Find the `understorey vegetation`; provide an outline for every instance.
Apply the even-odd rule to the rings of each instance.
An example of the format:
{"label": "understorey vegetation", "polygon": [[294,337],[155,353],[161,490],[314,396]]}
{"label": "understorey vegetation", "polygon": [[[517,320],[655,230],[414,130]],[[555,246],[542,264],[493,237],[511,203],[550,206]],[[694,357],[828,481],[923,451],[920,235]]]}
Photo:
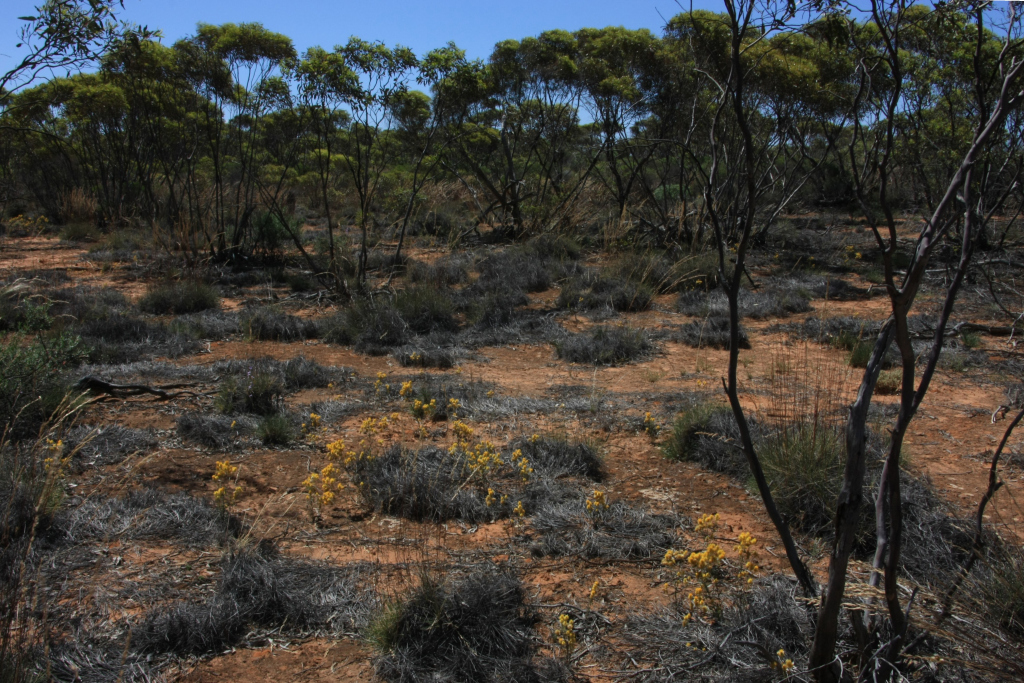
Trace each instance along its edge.
{"label": "understorey vegetation", "polygon": [[19,60],[0,83],[0,683],[149,681],[214,676],[427,682],[726,681],[987,681],[1024,679],[1024,554],[1020,513],[1024,293],[1018,285],[1024,262],[1024,11],[1019,3],[819,2],[723,0],[717,9],[682,8],[658,29],[586,28],[501,41],[481,60],[451,44],[423,53],[353,37],[331,49],[302,45],[260,23],[203,24],[172,40],[120,21],[112,0],[48,0],[22,19]]}

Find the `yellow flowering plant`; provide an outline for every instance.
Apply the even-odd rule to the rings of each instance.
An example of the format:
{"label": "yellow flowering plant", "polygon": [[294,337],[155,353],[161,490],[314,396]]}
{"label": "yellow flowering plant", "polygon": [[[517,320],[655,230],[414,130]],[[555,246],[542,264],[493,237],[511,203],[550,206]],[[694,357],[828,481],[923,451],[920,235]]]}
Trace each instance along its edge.
{"label": "yellow flowering plant", "polygon": [[[663,557],[661,564],[673,571],[670,583],[675,589],[675,599],[685,611],[682,624],[687,624],[694,618],[713,620],[719,617],[724,606],[721,589],[722,582],[729,579],[724,550],[714,539],[721,517],[716,513],[700,515],[695,526],[695,531],[702,537],[704,545],[702,550],[694,552],[686,550],[668,549]],[[737,536],[735,550],[743,566],[734,576],[749,586],[760,568],[757,564],[755,546],[758,540],[747,532],[742,532]]]}
{"label": "yellow flowering plant", "polygon": [[656,442],[658,436],[662,428],[660,424],[653,418],[650,412],[646,412],[643,423],[643,430],[652,443]]}
{"label": "yellow flowering plant", "polygon": [[587,499],[585,504],[587,513],[594,519],[596,519],[603,515],[611,507],[604,492],[599,490],[594,490],[591,497]]}
{"label": "yellow flowering plant", "polygon": [[230,464],[228,460],[216,462],[215,472],[210,479],[221,485],[214,492],[214,500],[217,507],[226,513],[237,501],[243,492],[243,487],[237,484],[237,475],[239,471],[239,467]]}
{"label": "yellow flowering plant", "polygon": [[319,523],[322,518],[323,510],[334,502],[336,493],[344,489],[344,485],[337,480],[338,468],[332,463],[328,463],[318,472],[311,472],[302,483],[307,499],[307,503],[311,521],[315,524]]}
{"label": "yellow flowering plant", "polygon": [[559,617],[552,635],[555,643],[561,651],[564,660],[568,664],[577,646],[577,635],[575,631],[575,621],[567,614],[562,613]]}

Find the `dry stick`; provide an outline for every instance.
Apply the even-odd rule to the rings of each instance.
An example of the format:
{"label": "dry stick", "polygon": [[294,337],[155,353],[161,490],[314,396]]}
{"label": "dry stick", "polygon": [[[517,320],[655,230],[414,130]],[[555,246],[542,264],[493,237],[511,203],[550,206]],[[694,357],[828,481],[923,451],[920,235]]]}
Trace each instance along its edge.
{"label": "dry stick", "polygon": [[201,393],[185,390],[169,393],[165,390],[178,388],[189,385],[176,384],[153,387],[147,385],[131,384],[114,384],[92,376],[85,376],[76,382],[74,388],[80,391],[97,395],[97,399],[107,396],[121,399],[146,394],[154,395],[162,400],[170,400],[185,395],[200,397],[207,395]]}
{"label": "dry stick", "polygon": [[983,529],[984,513],[987,505],[1004,483],[998,479],[998,465],[1002,452],[1012,433],[1024,416],[1024,410],[1022,408],[1008,426],[995,452],[990,466],[988,487],[986,492],[980,501],[976,515],[976,524],[975,535],[971,554],[966,562],[960,575],[948,591],[943,601],[943,609],[937,620],[937,624],[941,623],[950,613],[953,599],[963,582],[970,573],[984,546]]}

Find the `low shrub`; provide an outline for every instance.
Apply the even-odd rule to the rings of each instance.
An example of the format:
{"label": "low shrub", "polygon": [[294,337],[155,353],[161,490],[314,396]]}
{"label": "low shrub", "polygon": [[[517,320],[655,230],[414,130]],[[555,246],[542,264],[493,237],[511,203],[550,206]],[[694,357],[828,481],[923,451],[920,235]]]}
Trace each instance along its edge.
{"label": "low shrub", "polygon": [[824,535],[832,528],[835,506],[842,483],[845,443],[841,428],[811,422],[774,430],[759,442],[758,453],[764,473],[780,512],[794,528],[809,534]]}
{"label": "low shrub", "polygon": [[607,309],[622,312],[637,312],[649,309],[653,294],[649,287],[627,279],[600,277],[589,281],[585,279],[574,279],[563,286],[556,304],[562,308],[585,310]]}
{"label": "low shrub", "polygon": [[739,430],[730,407],[714,401],[701,401],[679,414],[662,446],[663,453],[670,459],[695,462],[708,469],[741,477],[749,470],[739,439]]}
{"label": "low shrub", "polygon": [[408,278],[411,282],[436,288],[449,287],[453,285],[465,283],[468,279],[467,259],[454,255],[450,255],[439,258],[431,263],[420,261],[414,261],[410,266],[408,272]]}
{"label": "low shrub", "polygon": [[402,367],[436,368],[445,369],[454,367],[458,357],[455,349],[443,347],[408,346],[396,351],[393,357],[397,360]]}
{"label": "low shrub", "polygon": [[293,427],[287,415],[280,414],[266,415],[260,422],[256,430],[256,435],[264,445],[273,446],[282,446],[287,445],[293,441],[295,436]]}
{"label": "low shrub", "polygon": [[427,681],[454,683],[465,681],[519,681],[525,683],[563,680],[553,661],[542,665],[546,670],[542,678],[534,661],[536,649],[533,625],[536,619],[527,606],[523,587],[513,574],[488,566],[474,567],[468,575],[437,581],[424,573],[418,586],[410,593],[384,608],[370,624],[367,635],[378,653],[374,660],[375,671],[383,680],[392,682]]}
{"label": "low shrub", "polygon": [[224,449],[243,434],[252,431],[253,425],[240,416],[236,420],[226,416],[214,415],[205,415],[194,412],[187,412],[178,417],[176,421],[176,433],[184,442],[195,444],[216,450]]}
{"label": "low shrub", "polygon": [[491,329],[506,326],[512,324],[516,317],[516,308],[529,304],[529,298],[520,290],[487,292],[482,298],[476,298],[470,309],[470,319],[478,329]]}
{"label": "low shrub", "polygon": [[534,435],[519,437],[510,443],[507,449],[510,453],[519,450],[528,460],[537,473],[554,479],[562,476],[583,477],[595,481],[601,481],[604,477],[602,462],[595,445],[589,442],[580,442],[561,435]]}
{"label": "low shrub", "polygon": [[47,421],[64,401],[71,388],[65,374],[85,361],[87,351],[79,337],[67,332],[49,336],[38,336],[30,342],[17,334],[11,334],[0,340],[0,434],[10,429],[9,437],[19,438],[36,434],[40,425]]}
{"label": "low shrub", "polygon": [[309,339],[316,339],[320,333],[320,326],[317,321],[291,315],[269,307],[262,307],[245,311],[240,317],[239,324],[247,340],[254,341],[299,341]]}
{"label": "low shrub", "polygon": [[214,311],[206,311],[177,317],[170,323],[170,329],[196,339],[211,340],[221,340],[241,332],[238,315],[232,312]]}
{"label": "low shrub", "polygon": [[617,365],[635,360],[651,352],[654,347],[645,331],[627,326],[615,327],[598,326],[589,332],[567,335],[565,339],[553,342],[558,357],[568,362],[598,365]]}
{"label": "low shrub", "polygon": [[360,297],[348,309],[333,316],[325,322],[322,336],[325,341],[341,345],[353,345],[358,351],[375,355],[385,355],[391,348],[406,344],[410,338],[409,327],[398,311],[391,306],[389,301],[383,298],[372,299]]}
{"label": "low shrub", "polygon": [[360,482],[359,491],[366,504],[375,511],[414,520],[442,521],[456,519],[471,522],[489,521],[510,514],[512,507],[509,503],[487,505],[487,490],[482,488],[478,477],[469,478],[470,469],[463,454],[445,449],[429,447],[410,452],[394,444],[375,458],[357,460],[349,466],[349,477],[354,482]]}
{"label": "low shrub", "polygon": [[[700,320],[688,322],[680,326],[678,334],[679,341],[693,348],[714,348],[729,349],[731,343],[730,324],[728,317],[711,317]],[[741,325],[738,336],[738,346],[742,349],[750,349],[751,347],[746,330]]]}
{"label": "low shrub", "polygon": [[980,583],[980,591],[987,616],[996,624],[1010,634],[1017,637],[1024,637],[1024,559],[1020,548],[1001,544],[989,554]]}
{"label": "low shrub", "polygon": [[197,281],[183,281],[179,282],[158,284],[149,288],[138,303],[140,309],[150,314],[182,314],[195,313],[219,307],[220,301],[220,296],[215,288],[207,284]]}
{"label": "low shrub", "polygon": [[[667,293],[703,285],[711,287],[712,275],[717,269],[717,256],[710,269],[693,257],[675,261],[667,253],[648,251],[641,254],[631,254],[622,258],[612,270],[621,278],[634,282],[660,294]],[[698,286],[695,280],[701,280]]]}
{"label": "low shrub", "polygon": [[539,255],[532,251],[521,248],[511,248],[487,257],[479,265],[480,276],[472,286],[474,290],[486,292],[517,290],[525,292],[542,292],[550,288],[553,279],[551,259]]}
{"label": "low shrub", "polygon": [[875,390],[879,395],[893,395],[900,392],[902,385],[902,369],[882,370],[879,375]]}
{"label": "low shrub", "polygon": [[589,499],[586,493],[573,491],[568,495],[553,495],[549,493],[537,504],[533,517],[533,527],[540,535],[540,541],[531,547],[531,554],[542,556],[578,557],[587,559],[640,560],[660,559],[677,541],[681,521],[673,515],[661,515],[617,501],[607,503],[596,512],[586,506]]}
{"label": "low shrub", "polygon": [[278,376],[270,372],[252,368],[248,373],[238,376],[230,376],[222,382],[215,403],[216,408],[224,414],[239,413],[252,413],[262,415],[272,415],[278,412],[283,398],[284,384]]}
{"label": "low shrub", "polygon": [[238,548],[223,561],[215,594],[206,602],[186,602],[149,614],[133,632],[132,646],[142,652],[196,655],[221,651],[239,641],[251,628],[278,629],[300,635],[316,629],[338,634],[364,626],[373,603],[358,586],[365,569],[359,565],[335,568],[280,557],[268,541]]}
{"label": "low shrub", "polygon": [[427,286],[418,286],[399,291],[394,297],[393,302],[394,308],[412,331],[419,334],[426,334],[454,331],[459,327],[454,317],[455,307],[449,292],[442,288],[435,288]]}
{"label": "low shrub", "polygon": [[[810,311],[810,293],[802,288],[776,287],[767,286],[755,291],[740,289],[737,301],[740,317],[759,319],[774,317],[783,317],[793,313],[801,313]],[[719,288],[706,292],[698,290],[686,291],[680,295],[677,306],[679,312],[699,317],[719,317],[728,316],[729,311],[727,295],[723,289]]]}

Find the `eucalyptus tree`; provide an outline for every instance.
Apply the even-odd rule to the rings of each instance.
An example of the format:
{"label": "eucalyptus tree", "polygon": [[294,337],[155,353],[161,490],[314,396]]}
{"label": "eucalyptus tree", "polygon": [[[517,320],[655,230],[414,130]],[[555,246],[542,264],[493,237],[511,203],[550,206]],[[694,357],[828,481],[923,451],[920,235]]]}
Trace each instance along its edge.
{"label": "eucalyptus tree", "polygon": [[434,178],[443,167],[444,153],[459,135],[459,131],[448,131],[446,127],[452,108],[458,106],[460,87],[442,87],[443,82],[452,85],[458,82],[457,74],[470,73],[470,65],[463,52],[450,42],[447,46],[430,51],[420,62],[416,83],[431,90],[433,99],[419,91],[408,91],[398,98],[395,107],[397,133],[409,159],[412,163],[412,173],[405,210],[402,216],[399,237],[393,261],[396,267],[399,262],[406,232],[420,191],[426,182]]}
{"label": "eucalyptus tree", "polygon": [[458,133],[448,167],[478,198],[479,222],[496,213],[500,229],[509,237],[515,238],[529,231],[549,229],[564,221],[599,156],[580,146],[586,138],[580,126],[578,111],[582,92],[577,76],[575,38],[567,31],[549,31],[520,41],[510,40],[499,42],[486,63],[474,63],[458,71],[442,85],[461,93],[459,104],[451,108],[449,129]]}
{"label": "eucalyptus tree", "polygon": [[[39,131],[19,126],[26,118],[12,115],[12,106],[24,101],[11,96],[32,86],[41,76],[62,73],[66,75],[98,59],[109,46],[127,34],[144,38],[151,35],[147,28],[117,22],[116,11],[123,6],[123,0],[47,0],[36,7],[31,15],[17,18],[23,23],[18,33],[19,41],[14,48],[22,52],[12,68],[0,75],[0,135],[3,139],[0,148],[0,207],[10,201],[18,186],[12,168],[20,141],[14,139],[24,135],[36,135]],[[37,98],[28,98],[34,108],[39,104]]]}
{"label": "eucalyptus tree", "polygon": [[203,131],[212,166],[212,186],[213,204],[211,212],[212,233],[209,248],[212,256],[223,259],[242,255],[250,234],[252,216],[257,207],[257,144],[262,119],[280,100],[285,87],[278,74],[283,64],[296,56],[290,38],[266,29],[258,23],[230,24],[219,25],[199,24],[195,35],[175,44],[182,67],[189,82],[198,94],[215,105],[204,109]]}
{"label": "eucalyptus tree", "polygon": [[723,15],[699,10],[675,16],[668,26],[675,40],[685,44],[711,98],[702,113],[711,120],[692,119],[685,141],[689,158],[699,176],[703,203],[718,253],[718,279],[728,298],[730,323],[729,368],[723,385],[739,428],[741,445],[766,510],[785,547],[786,555],[804,592],[812,597],[816,592],[815,582],[797,550],[788,524],[779,511],[761,466],[739,395],[737,372],[739,349],[739,324],[738,299],[746,269],[746,260],[756,233],[767,229],[812,172],[815,159],[809,159],[801,140],[805,132],[798,122],[776,115],[767,92],[759,87],[757,70],[772,50],[770,40],[790,28],[786,22],[791,18],[788,3],[760,3],[755,0],[726,0]]}
{"label": "eucalyptus tree", "polygon": [[401,149],[399,142],[392,130],[395,126],[397,108],[402,102],[418,60],[410,49],[400,46],[389,48],[381,43],[372,43],[352,37],[347,44],[334,48],[345,66],[356,75],[355,87],[345,95],[345,102],[351,117],[351,123],[344,138],[342,163],[350,177],[358,198],[361,242],[358,263],[358,279],[361,284],[365,284],[368,250],[368,234],[377,195],[385,171],[396,161]]}
{"label": "eucalyptus tree", "polygon": [[323,205],[328,239],[328,262],[325,267],[336,287],[344,291],[346,286],[336,242],[336,224],[331,210],[336,198],[337,169],[340,163],[339,152],[342,142],[339,137],[350,122],[349,112],[344,108],[360,87],[357,74],[351,69],[341,54],[315,47],[309,49],[292,70],[297,82],[301,107],[308,118],[315,145],[308,155],[312,163]]}
{"label": "eucalyptus tree", "polygon": [[588,111],[600,135],[599,145],[603,152],[602,163],[595,167],[594,174],[611,194],[616,205],[618,219],[622,220],[639,178],[644,174],[646,165],[658,149],[660,135],[638,135],[637,126],[651,114],[651,106],[661,82],[659,67],[662,42],[647,29],[631,30],[619,26],[602,29],[582,29],[576,32],[578,76],[583,92],[582,107]]}
{"label": "eucalyptus tree", "polygon": [[[892,427],[875,500],[875,557],[870,583],[881,587],[884,613],[869,616],[866,607],[847,610],[858,649],[857,674],[863,680],[893,680],[902,676],[901,664],[909,646],[927,635],[927,625],[911,637],[907,603],[901,600],[898,583],[903,542],[903,505],[900,468],[903,440],[933,378],[957,295],[969,268],[979,234],[1007,194],[1008,181],[993,187],[989,168],[1012,181],[1017,167],[1002,160],[1019,157],[1021,148],[1016,115],[1024,101],[1024,27],[1019,6],[979,3],[935,8],[961,31],[957,40],[974,57],[962,110],[968,132],[963,145],[955,145],[947,164],[933,163],[934,193],[903,271],[897,266],[900,249],[893,181],[900,168],[901,129],[928,98],[914,93],[913,87],[930,88],[917,71],[924,48],[949,52],[948,38],[941,30],[918,32],[924,11],[907,0],[872,0],[867,8],[849,8],[870,20],[860,23],[839,12],[815,19],[815,6],[756,0],[726,0],[724,15],[690,11],[671,20],[670,31],[689,46],[697,68],[713,94],[706,146],[694,145],[690,156],[702,179],[704,205],[718,249],[719,277],[729,303],[730,333],[729,367],[723,385],[739,427],[742,445],[764,505],[781,538],[794,573],[808,598],[818,596],[818,586],[800,557],[787,524],[775,506],[738,396],[738,296],[749,250],[833,150],[842,155],[857,198],[882,257],[890,316],[881,327],[846,421],[843,480],[836,505],[835,530],[809,656],[809,671],[818,682],[845,680],[837,651],[840,615],[849,601],[845,586],[865,499],[867,416],[885,353],[895,344],[902,365],[899,410]],[[947,239],[956,258],[919,376],[908,320],[932,258]],[[802,24],[795,20],[798,12],[813,19]],[[1000,23],[991,33],[986,26],[996,19]]]}

